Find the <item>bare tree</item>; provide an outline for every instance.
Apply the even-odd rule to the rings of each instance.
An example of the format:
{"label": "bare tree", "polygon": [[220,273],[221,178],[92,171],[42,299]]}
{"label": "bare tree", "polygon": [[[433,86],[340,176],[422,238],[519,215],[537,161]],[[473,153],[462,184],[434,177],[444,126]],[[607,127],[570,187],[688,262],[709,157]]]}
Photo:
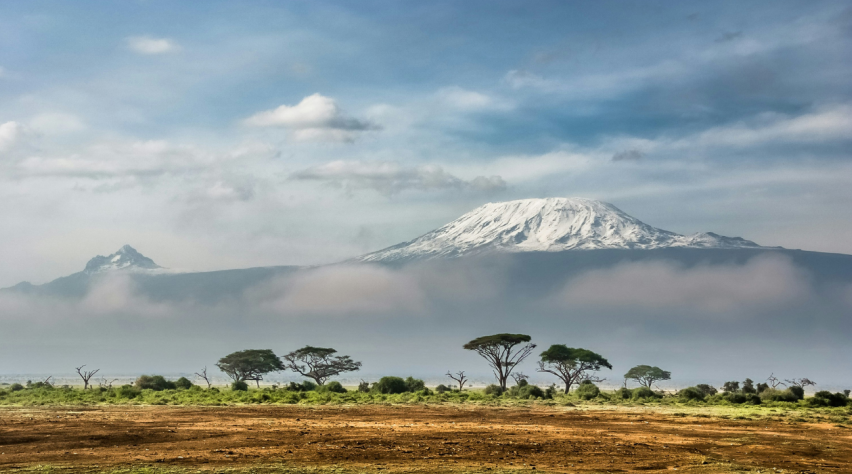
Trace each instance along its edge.
{"label": "bare tree", "polygon": [[774,376],[773,372],[767,379],[768,384],[771,388],[776,389],[778,386],[783,385],[787,385],[780,381],[781,380]]}
{"label": "bare tree", "polygon": [[81,370],[86,366],[85,365],[78,367],[75,369],[84,382],[84,390],[89,388],[89,380],[101,369],[97,369],[92,371],[85,371]]}
{"label": "bare tree", "polygon": [[520,385],[522,381],[526,381],[529,377],[521,372],[511,373],[511,378],[514,380],[516,385]]}
{"label": "bare tree", "polygon": [[207,367],[205,366],[203,370],[199,373],[198,373],[193,374],[202,379],[206,381],[208,389],[210,389],[212,385],[212,384],[207,373]]}
{"label": "bare tree", "polygon": [[119,380],[120,379],[115,379],[109,380],[104,377],[101,377],[101,379],[99,383],[99,387],[103,388],[108,390],[112,388],[113,383]]}
{"label": "bare tree", "polygon": [[462,392],[464,384],[469,380],[465,375],[464,371],[459,371],[454,375],[448,371],[446,375],[450,378],[455,381],[459,384],[459,391]]}
{"label": "bare tree", "polygon": [[793,378],[795,379],[785,379],[785,382],[790,385],[799,387],[803,389],[807,386],[815,386],[817,383],[807,378],[797,378],[799,379]]}

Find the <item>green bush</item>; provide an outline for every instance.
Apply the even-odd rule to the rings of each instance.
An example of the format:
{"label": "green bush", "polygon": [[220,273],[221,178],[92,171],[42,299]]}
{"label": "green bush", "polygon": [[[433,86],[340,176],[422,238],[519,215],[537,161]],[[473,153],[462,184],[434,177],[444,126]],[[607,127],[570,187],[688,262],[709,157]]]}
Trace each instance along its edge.
{"label": "green bush", "polygon": [[24,387],[22,384],[18,383],[13,383],[9,388],[10,392],[14,392],[19,391],[24,389]]}
{"label": "green bush", "polygon": [[158,375],[149,376],[147,375],[142,375],[136,380],[135,385],[139,390],[150,389],[156,391],[160,391],[170,389],[176,389],[175,383],[167,380],[162,376]]}
{"label": "green bush", "polygon": [[447,392],[452,390],[450,388],[442,384],[440,384],[435,388],[435,392],[439,393],[439,394]]}
{"label": "green bush", "polygon": [[373,386],[372,390],[382,394],[399,394],[408,391],[408,386],[405,380],[399,377],[391,376],[384,376]]}
{"label": "green bush", "polygon": [[797,397],[797,400],[801,400],[804,399],[804,391],[803,387],[797,386],[792,386],[787,389]]}
{"label": "green bush", "polygon": [[839,407],[846,406],[849,400],[843,393],[832,393],[828,391],[818,391],[813,397],[808,400],[809,406],[822,407]]}
{"label": "green bush", "polygon": [[333,381],[328,383],[324,386],[324,390],[328,392],[337,393],[345,393],[348,391],[342,386],[341,382]]}
{"label": "green bush", "polygon": [[715,395],[718,393],[718,390],[714,387],[708,384],[699,384],[694,387],[696,388],[702,392],[705,397]]}
{"label": "green bush", "polygon": [[544,398],[547,399],[552,399],[557,395],[558,391],[557,387],[553,384],[545,390],[545,394]]}
{"label": "green bush", "polygon": [[175,384],[175,385],[177,389],[189,389],[193,387],[194,385],[190,380],[185,377],[181,377],[173,383]]}
{"label": "green bush", "polygon": [[545,398],[545,393],[540,387],[533,385],[528,384],[521,387],[518,394],[519,398],[524,399],[530,399],[530,397],[541,398],[541,399]]}
{"label": "green bush", "polygon": [[635,400],[656,398],[660,397],[657,394],[647,387],[642,386],[632,390],[631,398]]}
{"label": "green bush", "polygon": [[503,390],[501,386],[494,384],[490,384],[492,385],[488,385],[484,390],[485,395],[491,395],[500,396],[503,392]]}
{"label": "green bush", "polygon": [[417,392],[425,389],[425,384],[423,380],[417,379],[412,378],[414,377],[409,376],[405,381],[406,387],[408,392]]}
{"label": "green bush", "polygon": [[678,393],[678,397],[683,401],[689,401],[693,400],[700,401],[704,401],[705,397],[705,393],[697,387],[689,387],[682,390]]}
{"label": "green bush", "polygon": [[767,388],[759,393],[761,400],[768,402],[797,402],[799,399],[793,392],[788,389],[783,391],[781,390],[771,388]]}
{"label": "green bush", "polygon": [[622,387],[614,392],[614,397],[617,399],[630,399],[632,395],[632,391],[628,388]]}
{"label": "green bush", "polygon": [[600,393],[599,388],[590,381],[585,381],[580,384],[575,393],[576,393],[578,397],[584,400],[590,400],[597,397]]}
{"label": "green bush", "polygon": [[234,381],[231,385],[231,390],[234,391],[248,391],[248,384],[244,381]]}
{"label": "green bush", "polygon": [[118,398],[133,399],[140,395],[140,390],[130,385],[123,385],[116,390],[116,394]]}
{"label": "green bush", "polygon": [[369,393],[370,391],[370,384],[367,382],[362,380],[359,384],[358,387],[357,391],[360,393]]}

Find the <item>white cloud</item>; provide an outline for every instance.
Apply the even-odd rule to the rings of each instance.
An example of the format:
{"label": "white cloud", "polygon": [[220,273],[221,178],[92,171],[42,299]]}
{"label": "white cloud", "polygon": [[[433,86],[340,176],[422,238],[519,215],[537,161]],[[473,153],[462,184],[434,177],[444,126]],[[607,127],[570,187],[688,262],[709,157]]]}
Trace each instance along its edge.
{"label": "white cloud", "polygon": [[371,189],[387,194],[391,194],[406,190],[472,189],[478,191],[499,191],[506,188],[506,182],[499,176],[479,176],[470,181],[466,181],[451,174],[438,165],[405,166],[397,162],[387,161],[348,161],[338,160],[300,171],[292,175],[293,180],[319,181],[350,190],[359,189]]}
{"label": "white cloud", "polygon": [[660,261],[627,263],[608,269],[590,271],[570,281],[559,298],[562,303],[571,306],[648,309],[681,308],[687,312],[693,311],[725,312],[758,305],[782,306],[790,302],[805,298],[811,292],[807,277],[786,258],[770,256],[754,258],[744,265],[710,265],[686,268],[674,263]]}
{"label": "white cloud", "polygon": [[408,274],[376,266],[361,266],[326,267],[301,273],[294,277],[277,281],[258,289],[251,290],[246,296],[251,300],[259,300],[262,306],[286,314],[301,313],[322,314],[384,313],[397,311],[420,312],[425,310],[426,298],[417,281]]}
{"label": "white cloud", "polygon": [[507,109],[511,108],[510,104],[479,92],[467,90],[457,86],[453,86],[440,89],[436,94],[436,98],[441,105],[448,108],[459,110],[467,110],[472,111],[476,110],[497,109]]}
{"label": "white cloud", "polygon": [[17,142],[22,132],[22,127],[19,123],[12,121],[0,124],[0,152],[8,150]]}
{"label": "white cloud", "polygon": [[256,127],[281,127],[290,129],[294,131],[294,137],[299,140],[352,141],[358,132],[379,129],[376,125],[370,122],[353,118],[345,115],[338,106],[334,99],[316,93],[302,99],[298,104],[291,106],[283,105],[271,110],[260,112],[244,120],[245,125]]}
{"label": "white cloud", "polygon": [[29,123],[32,129],[47,135],[57,135],[73,133],[84,130],[86,126],[81,119],[74,115],[65,113],[45,113],[35,116]]}
{"label": "white cloud", "polygon": [[172,40],[164,38],[155,38],[147,36],[139,36],[135,37],[131,37],[127,39],[128,47],[133,51],[140,54],[153,55],[168,53],[176,51],[179,47]]}

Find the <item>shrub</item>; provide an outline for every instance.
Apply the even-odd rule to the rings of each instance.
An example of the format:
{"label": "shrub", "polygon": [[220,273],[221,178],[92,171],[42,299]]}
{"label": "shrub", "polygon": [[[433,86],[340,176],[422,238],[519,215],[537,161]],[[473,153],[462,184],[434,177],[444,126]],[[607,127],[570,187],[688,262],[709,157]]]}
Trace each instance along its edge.
{"label": "shrub", "polygon": [[160,391],[168,389],[176,389],[175,383],[167,380],[162,376],[158,375],[149,376],[147,375],[142,375],[136,380],[135,385],[139,390],[148,389],[156,391]]}
{"label": "shrub", "polygon": [[767,388],[759,393],[760,398],[764,401],[779,402],[797,402],[799,399],[792,391],[788,390],[780,390],[771,388]]}
{"label": "shrub", "polygon": [[808,401],[810,406],[825,407],[839,407],[846,406],[848,402],[848,398],[842,393],[832,393],[828,391],[819,391],[811,398]]}
{"label": "shrub", "polygon": [[131,399],[136,398],[140,394],[140,390],[130,385],[123,385],[117,389],[116,394],[120,398]]}
{"label": "shrub", "polygon": [[490,384],[492,385],[488,385],[484,390],[485,395],[491,395],[500,396],[503,392],[503,390],[501,386],[494,384]]}
{"label": "shrub", "polygon": [[704,401],[706,395],[702,390],[696,387],[689,387],[682,390],[678,393],[679,398],[683,401],[689,401],[693,400],[700,401]]}
{"label": "shrub", "polygon": [[181,389],[189,389],[193,387],[194,385],[190,380],[185,377],[180,377],[179,379],[174,382],[176,388]]}
{"label": "shrub", "polygon": [[324,387],[324,389],[329,392],[336,393],[346,393],[347,391],[340,382],[336,381],[328,382]]}
{"label": "shrub", "polygon": [[409,376],[405,381],[406,387],[408,392],[415,392],[423,390],[425,388],[425,384],[423,380],[415,379]]}
{"label": "shrub", "polygon": [[797,386],[792,386],[787,389],[797,397],[797,400],[801,400],[804,399],[804,391],[803,387]]}
{"label": "shrub", "polygon": [[623,387],[614,392],[614,396],[615,398],[626,399],[630,399],[632,394],[632,391],[627,388]]}
{"label": "shrub", "polygon": [[18,383],[13,383],[9,388],[10,391],[13,392],[19,391],[24,389],[24,387],[22,384]]}
{"label": "shrub", "polygon": [[545,397],[543,398],[549,399],[553,399],[556,395],[558,392],[558,390],[554,383],[552,385],[548,387],[545,391]]}
{"label": "shrub", "polygon": [[452,390],[450,388],[442,384],[440,384],[435,388],[435,392],[439,393],[439,394],[447,392]]}
{"label": "shrub", "polygon": [[370,384],[367,382],[362,380],[359,384],[358,387],[358,392],[362,393],[366,393],[370,392]]}
{"label": "shrub", "polygon": [[702,392],[705,396],[709,396],[716,395],[719,391],[714,387],[708,384],[699,384],[694,387],[696,388]]}
{"label": "shrub", "polygon": [[739,391],[739,382],[737,381],[728,381],[730,382],[725,382],[722,389],[724,393],[725,392],[730,393],[734,393]]}
{"label": "shrub", "polygon": [[631,398],[635,400],[655,398],[659,396],[649,388],[642,386],[644,387],[639,387],[633,390],[632,393]]}
{"label": "shrub", "polygon": [[301,387],[302,391],[314,391],[318,388],[317,384],[311,381],[306,380],[301,383]]}
{"label": "shrub", "polygon": [[382,394],[397,394],[406,392],[408,390],[408,386],[405,380],[399,377],[391,376],[386,376],[381,378],[378,382],[374,384],[373,389],[375,391]]}
{"label": "shrub", "polygon": [[533,385],[528,384],[523,386],[519,389],[518,396],[524,399],[529,399],[530,397],[543,398],[545,397],[545,393],[540,387]]}
{"label": "shrub", "polygon": [[596,397],[600,394],[599,388],[590,381],[585,381],[580,384],[576,391],[577,396],[584,400],[590,400]]}
{"label": "shrub", "polygon": [[758,394],[760,394],[769,389],[769,385],[765,383],[758,383],[756,389]]}
{"label": "shrub", "polygon": [[234,391],[248,391],[248,384],[244,381],[234,381],[231,385],[231,390]]}

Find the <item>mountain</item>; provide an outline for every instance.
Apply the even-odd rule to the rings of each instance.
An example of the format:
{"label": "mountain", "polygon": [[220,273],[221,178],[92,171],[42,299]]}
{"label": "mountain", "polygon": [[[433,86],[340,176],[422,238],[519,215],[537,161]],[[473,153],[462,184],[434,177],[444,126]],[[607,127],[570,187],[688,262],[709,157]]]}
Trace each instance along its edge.
{"label": "mountain", "polygon": [[726,237],[711,233],[699,233],[691,235],[682,235],[650,226],[627,214],[609,203],[583,198],[548,198],[544,199],[528,199],[486,204],[435,230],[413,240],[358,257],[356,260],[366,262],[385,262],[404,261],[443,257],[456,257],[495,251],[504,252],[556,252],[570,250],[633,249],[642,250],[673,248],[729,249],[764,248],[755,243],[738,237]]}
{"label": "mountain", "polygon": [[120,270],[131,271],[136,271],[157,270],[162,268],[151,259],[141,254],[129,245],[125,245],[113,254],[106,256],[99,255],[89,260],[83,272],[88,275],[104,272]]}

